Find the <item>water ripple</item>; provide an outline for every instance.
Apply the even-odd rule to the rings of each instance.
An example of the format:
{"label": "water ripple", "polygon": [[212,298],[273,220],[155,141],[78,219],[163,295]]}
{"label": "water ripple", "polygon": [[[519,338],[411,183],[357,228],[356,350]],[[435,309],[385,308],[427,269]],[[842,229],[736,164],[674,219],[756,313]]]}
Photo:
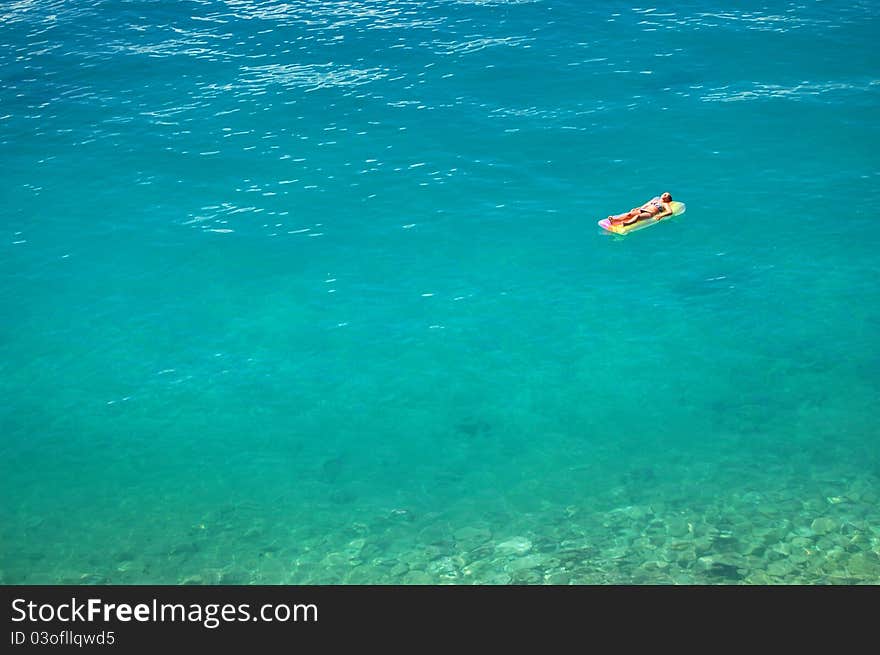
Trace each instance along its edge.
{"label": "water ripple", "polygon": [[370,29],[423,28],[437,25],[442,19],[425,18],[423,3],[414,1],[363,0],[356,2],[338,0],[334,2],[314,2],[307,0],[284,2],[252,0],[225,0],[231,12],[219,16],[247,20],[271,21],[284,25],[304,25],[309,28],[326,28],[335,30],[357,26]]}
{"label": "water ripple", "polygon": [[701,100],[705,102],[739,102],[753,100],[772,99],[781,99],[800,100],[837,92],[864,92],[880,90],[880,79],[862,83],[840,82],[810,83],[806,81],[792,85],[769,84],[754,82],[747,88],[732,88],[727,86],[710,90],[702,96]]}
{"label": "water ripple", "polygon": [[362,69],[331,63],[325,64],[273,64],[261,66],[242,67],[240,82],[253,88],[264,89],[272,85],[280,85],[287,88],[305,87],[307,91],[314,91],[321,88],[359,86],[387,77],[388,71],[378,67]]}
{"label": "water ripple", "polygon": [[514,47],[535,41],[533,38],[523,37],[482,37],[475,35],[465,38],[465,40],[456,42],[434,42],[437,54],[447,55],[456,54],[470,54],[490,47],[499,46],[507,46]]}

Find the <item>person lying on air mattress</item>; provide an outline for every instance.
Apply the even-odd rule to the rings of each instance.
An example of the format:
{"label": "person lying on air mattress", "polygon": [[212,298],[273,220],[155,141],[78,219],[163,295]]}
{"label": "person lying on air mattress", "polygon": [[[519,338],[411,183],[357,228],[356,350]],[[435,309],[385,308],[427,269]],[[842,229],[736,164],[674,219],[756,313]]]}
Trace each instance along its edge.
{"label": "person lying on air mattress", "polygon": [[665,217],[673,215],[674,211],[671,205],[672,197],[669,192],[665,192],[661,195],[653,198],[641,206],[632,209],[628,212],[614,216],[608,216],[608,220],[612,226],[619,225],[630,225],[642,220],[653,218],[655,220],[660,220]]}

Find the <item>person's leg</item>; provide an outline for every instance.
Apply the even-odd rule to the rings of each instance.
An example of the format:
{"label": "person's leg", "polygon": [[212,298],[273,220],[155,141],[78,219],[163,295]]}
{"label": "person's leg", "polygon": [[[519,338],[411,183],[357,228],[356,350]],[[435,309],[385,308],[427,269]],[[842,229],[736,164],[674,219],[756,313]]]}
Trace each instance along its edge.
{"label": "person's leg", "polygon": [[623,225],[630,225],[642,220],[653,217],[651,216],[653,215],[648,212],[641,211],[636,214],[628,219],[622,222]]}
{"label": "person's leg", "polygon": [[623,223],[632,219],[633,217],[638,215],[641,211],[638,207],[625,213],[608,217],[609,221],[614,224]]}

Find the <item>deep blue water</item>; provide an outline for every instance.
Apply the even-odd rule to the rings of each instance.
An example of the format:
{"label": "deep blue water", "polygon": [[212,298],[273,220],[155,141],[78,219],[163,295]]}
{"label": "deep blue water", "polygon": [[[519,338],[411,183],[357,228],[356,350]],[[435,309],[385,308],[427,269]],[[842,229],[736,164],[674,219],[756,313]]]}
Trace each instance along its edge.
{"label": "deep blue water", "polygon": [[[877,283],[880,126],[880,10],[875,2],[680,2],[672,9],[608,2],[392,1],[328,2],[19,0],[0,4],[0,302],[0,582],[249,583],[880,582],[880,458],[876,412],[880,380],[880,288]],[[623,238],[604,234],[595,222],[667,190],[688,206],[687,214]]]}

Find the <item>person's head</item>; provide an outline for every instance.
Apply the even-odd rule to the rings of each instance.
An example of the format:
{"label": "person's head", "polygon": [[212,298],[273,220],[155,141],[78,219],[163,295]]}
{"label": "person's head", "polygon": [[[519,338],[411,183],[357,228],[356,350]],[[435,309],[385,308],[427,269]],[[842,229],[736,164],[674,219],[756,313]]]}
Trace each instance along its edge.
{"label": "person's head", "polygon": [[668,192],[664,192],[660,197],[662,202],[670,202],[672,201],[672,197],[670,193]]}

